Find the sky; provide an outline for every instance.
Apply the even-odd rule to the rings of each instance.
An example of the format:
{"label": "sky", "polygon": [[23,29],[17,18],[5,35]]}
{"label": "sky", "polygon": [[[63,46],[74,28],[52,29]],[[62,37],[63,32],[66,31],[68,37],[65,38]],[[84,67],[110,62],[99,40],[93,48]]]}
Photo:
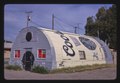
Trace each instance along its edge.
{"label": "sky", "polygon": [[14,42],[16,37],[21,29],[26,27],[27,25],[27,16],[28,14],[26,12],[32,11],[33,12],[29,14],[31,18],[31,21],[33,22],[29,22],[28,26],[34,26],[39,28],[41,25],[44,28],[52,29],[52,16],[54,13],[54,29],[56,30],[68,32],[74,33],[75,29],[74,27],[78,27],[76,33],[79,34],[84,35],[85,33],[85,27],[87,20],[88,17],[91,16],[95,16],[98,11],[99,8],[103,7],[108,8],[112,6],[112,4],[6,4],[4,7],[4,39],[7,40]]}

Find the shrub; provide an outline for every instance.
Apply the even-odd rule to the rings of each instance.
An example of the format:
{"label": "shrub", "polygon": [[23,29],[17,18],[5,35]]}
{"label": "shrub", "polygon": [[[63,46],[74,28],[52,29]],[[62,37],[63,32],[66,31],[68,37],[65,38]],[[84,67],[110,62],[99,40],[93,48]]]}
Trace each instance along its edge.
{"label": "shrub", "polygon": [[8,65],[4,68],[11,70],[22,70],[20,66],[16,65]]}
{"label": "shrub", "polygon": [[38,73],[47,74],[48,72],[48,70],[42,66],[35,66],[32,70],[32,72]]}

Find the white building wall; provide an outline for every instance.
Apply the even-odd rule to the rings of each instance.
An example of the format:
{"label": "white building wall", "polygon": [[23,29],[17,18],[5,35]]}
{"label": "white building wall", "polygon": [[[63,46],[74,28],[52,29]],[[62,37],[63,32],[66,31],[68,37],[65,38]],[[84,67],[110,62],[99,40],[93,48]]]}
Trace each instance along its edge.
{"label": "white building wall", "polygon": [[[105,59],[103,58],[105,58],[103,53],[101,52],[103,52],[102,48],[100,52],[99,48],[101,48],[100,44],[94,39],[90,37],[86,36],[82,36],[85,37],[91,40],[97,45],[95,50],[90,50],[83,45],[78,38],[80,35],[68,34],[64,33],[64,37],[65,35],[69,40],[69,41],[73,46],[73,50],[75,51],[75,55],[74,57],[68,56],[66,54],[64,50],[63,49],[63,45],[65,45],[65,40],[61,38],[61,37],[60,35],[55,33],[57,31],[53,31],[45,30],[44,33],[48,36],[49,36],[50,39],[54,47],[55,51],[56,60],[57,64],[57,68],[67,67],[71,67],[81,65],[90,65],[95,64],[99,63],[97,64],[101,64],[105,63]],[[87,60],[80,60],[79,51],[78,53],[79,49],[81,51],[85,51],[86,59]],[[75,45],[71,38],[69,37],[72,36],[76,38],[80,43],[82,45],[76,46]],[[99,59],[98,61],[96,58],[93,58],[94,53],[96,53]],[[62,64],[62,66],[59,65]],[[70,49],[69,52],[71,51]]]}
{"label": "white building wall", "polygon": [[[68,47],[68,52],[70,53],[74,52],[71,50],[74,50],[75,54],[74,56],[70,56],[64,51],[63,47],[65,44],[66,46],[65,41],[61,36],[61,34],[55,33],[58,31],[55,31],[47,29],[39,29],[34,27],[31,27],[27,28],[23,28],[18,35],[14,43],[11,51],[10,64],[17,64],[22,66],[22,62],[21,61],[25,52],[25,48],[32,48],[32,52],[35,58],[34,65],[38,65],[47,67],[49,69],[61,68],[66,67],[72,67],[81,65],[85,65],[100,64],[106,63],[105,58],[104,52],[100,45],[94,38],[87,36],[81,35],[70,33],[62,32],[66,38],[67,37],[69,40],[70,41],[66,41],[71,43],[73,47],[72,48]],[[92,41],[96,44],[96,49],[94,50],[90,50],[84,46],[80,40],[79,39],[79,37],[84,37],[91,40]],[[37,56],[37,50],[39,49],[46,49],[46,59],[38,59]],[[14,52],[15,50],[19,50],[21,51],[21,55],[19,60],[15,60],[14,57]],[[28,32],[32,32],[32,36],[33,36],[31,41],[29,42],[26,41],[26,33]],[[82,60],[81,61],[79,51],[84,51],[86,59]],[[70,36],[74,37],[75,38],[79,41],[80,44],[79,46],[76,46],[74,42],[71,38]],[[93,58],[94,52],[98,57],[98,61],[94,56]]]}
{"label": "white building wall", "polygon": [[[10,64],[16,64],[21,66],[22,68],[22,60],[23,56],[26,51],[26,48],[32,48],[31,52],[33,53],[35,59],[34,64],[34,66],[39,65],[47,67],[50,69],[52,68],[52,61],[51,48],[48,41],[46,37],[40,29],[35,28],[31,27],[33,28],[25,28],[21,30],[16,39],[13,45],[11,53]],[[37,58],[37,50],[40,49],[46,49],[46,57],[45,59],[41,59]],[[20,58],[19,60],[14,58],[14,51],[16,50],[20,50]],[[31,32],[32,34],[32,38],[30,42],[27,42],[26,38],[26,34],[27,32]]]}

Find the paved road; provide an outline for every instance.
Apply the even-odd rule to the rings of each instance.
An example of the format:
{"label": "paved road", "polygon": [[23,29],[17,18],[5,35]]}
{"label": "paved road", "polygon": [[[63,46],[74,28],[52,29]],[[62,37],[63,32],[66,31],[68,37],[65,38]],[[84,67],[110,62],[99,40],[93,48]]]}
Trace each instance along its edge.
{"label": "paved road", "polygon": [[35,73],[27,71],[20,71],[6,70],[5,68],[4,72],[4,76],[5,80],[112,80],[116,79],[116,68],[101,68],[103,69],[98,69],[94,70],[81,72],[69,73],[64,73],[48,74],[43,74]]}

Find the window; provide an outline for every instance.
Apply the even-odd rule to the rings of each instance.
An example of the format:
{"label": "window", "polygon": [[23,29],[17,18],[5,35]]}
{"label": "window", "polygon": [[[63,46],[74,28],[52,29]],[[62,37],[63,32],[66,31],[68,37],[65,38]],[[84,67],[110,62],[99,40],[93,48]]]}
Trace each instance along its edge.
{"label": "window", "polygon": [[32,35],[31,32],[28,32],[26,35],[26,39],[28,42],[32,39]]}
{"label": "window", "polygon": [[70,36],[70,37],[76,46],[79,46],[80,44],[80,42],[74,37]]}
{"label": "window", "polygon": [[44,49],[38,49],[37,56],[39,58],[46,58],[46,50]]}
{"label": "window", "polygon": [[20,58],[20,50],[15,50],[15,58]]}
{"label": "window", "polygon": [[83,45],[89,49],[90,50],[95,50],[96,48],[96,44],[92,41],[89,39],[83,37],[79,37],[79,38]]}
{"label": "window", "polygon": [[83,51],[79,51],[80,59],[81,60],[85,60],[86,59],[85,54],[85,52]]}

